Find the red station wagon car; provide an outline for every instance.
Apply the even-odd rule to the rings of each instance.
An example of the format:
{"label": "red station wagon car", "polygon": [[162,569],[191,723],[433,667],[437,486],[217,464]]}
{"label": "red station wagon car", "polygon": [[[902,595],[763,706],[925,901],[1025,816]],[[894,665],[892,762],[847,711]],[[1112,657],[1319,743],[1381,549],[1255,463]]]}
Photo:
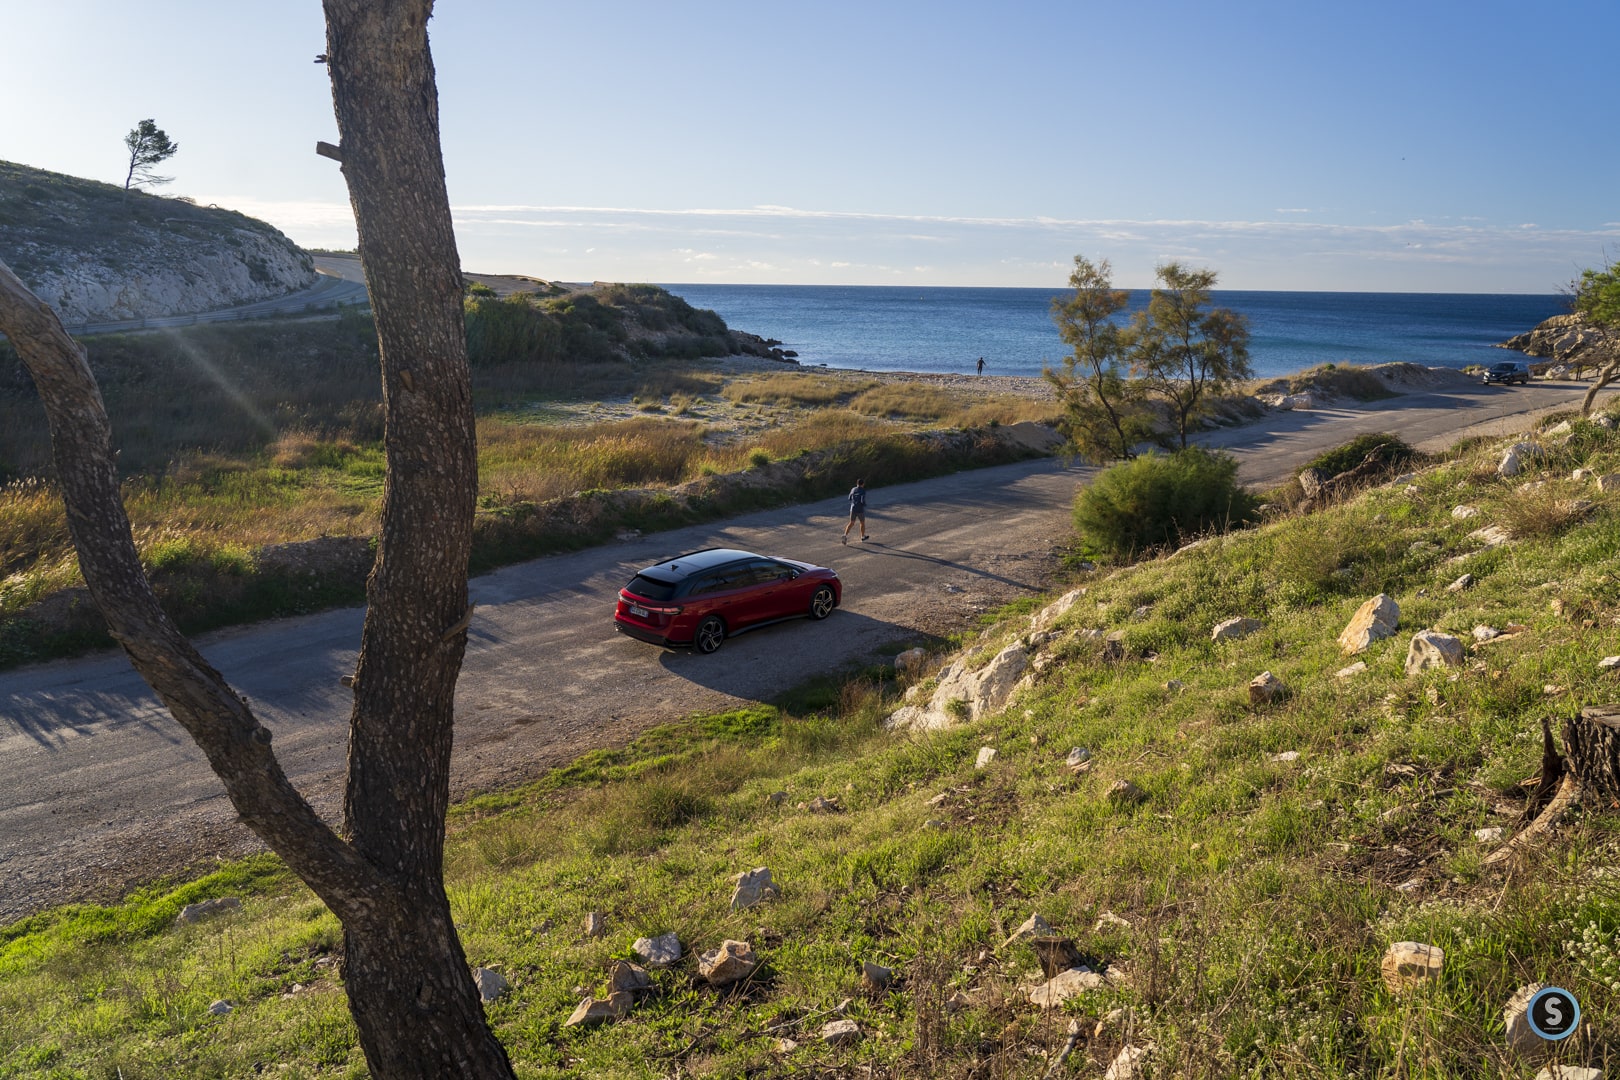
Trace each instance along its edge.
{"label": "red station wagon car", "polygon": [[665,646],[690,646],[703,653],[714,653],[727,637],[774,622],[800,617],[824,620],[841,601],[841,583],[835,571],[799,561],[766,557],[737,549],[714,548],[681,555],[641,570],[620,592],[615,615],[615,629],[638,639]]}

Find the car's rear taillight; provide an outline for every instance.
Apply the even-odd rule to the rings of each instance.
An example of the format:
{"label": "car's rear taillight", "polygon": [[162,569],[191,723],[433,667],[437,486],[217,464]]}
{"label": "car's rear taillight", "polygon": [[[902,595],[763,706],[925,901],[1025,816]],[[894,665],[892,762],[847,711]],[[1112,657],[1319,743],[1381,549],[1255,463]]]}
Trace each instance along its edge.
{"label": "car's rear taillight", "polygon": [[647,606],[647,610],[653,614],[669,615],[672,616],[679,615],[683,609],[679,606],[667,606],[663,607],[655,606]]}

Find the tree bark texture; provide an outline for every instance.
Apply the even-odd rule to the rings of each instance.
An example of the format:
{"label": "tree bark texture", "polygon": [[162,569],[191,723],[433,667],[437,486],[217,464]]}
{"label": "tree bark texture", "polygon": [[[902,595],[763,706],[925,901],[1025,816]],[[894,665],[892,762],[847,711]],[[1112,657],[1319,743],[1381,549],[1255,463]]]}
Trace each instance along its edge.
{"label": "tree bark texture", "polygon": [[511,1078],[513,1069],[487,1021],[452,922],[441,874],[455,687],[464,650],[469,611],[466,578],[476,486],[474,429],[462,317],[460,276],[439,149],[436,91],[425,31],[431,0],[326,0],[334,100],[382,356],[388,468],[379,555],[367,588],[369,604],[356,680],[345,807],[347,842],[324,823],[287,779],[271,749],[271,733],[165,616],[140,564],[121,499],[106,413],[84,351],[55,316],[0,262],[0,322],[36,383],[50,423],[57,472],[84,578],[116,641],[205,754],[240,815],[317,893],[345,925],[347,990],[372,1075],[381,1078]]}
{"label": "tree bark texture", "polygon": [[489,1027],[454,929],[442,878],[444,823],[448,806],[454,691],[465,648],[468,608],[467,578],[477,486],[475,432],[463,320],[461,276],[443,173],[435,76],[426,35],[432,0],[326,0],[327,52],[343,167],[356,219],[360,252],[378,332],[384,402],[387,469],[378,556],[368,583],[368,610],[355,677],[344,822],[353,847],[389,881],[389,902],[346,924],[345,979],[367,1061],[376,1077],[510,1077],[511,1066]]}
{"label": "tree bark texture", "polygon": [[1599,806],[1611,806],[1620,801],[1620,706],[1584,707],[1579,716],[1566,721],[1564,732],[1567,768]]}

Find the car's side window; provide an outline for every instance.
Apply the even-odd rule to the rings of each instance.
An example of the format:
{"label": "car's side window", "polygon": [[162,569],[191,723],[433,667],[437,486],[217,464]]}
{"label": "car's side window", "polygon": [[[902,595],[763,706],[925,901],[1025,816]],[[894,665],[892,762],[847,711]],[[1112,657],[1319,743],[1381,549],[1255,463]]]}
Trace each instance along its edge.
{"label": "car's side window", "polygon": [[771,584],[780,579],[780,570],[784,569],[781,565],[769,560],[760,560],[749,563],[739,580],[739,584],[749,586]]}
{"label": "car's side window", "polygon": [[688,596],[695,596],[711,594],[728,590],[738,585],[738,573],[734,570],[712,572],[697,580],[690,589]]}

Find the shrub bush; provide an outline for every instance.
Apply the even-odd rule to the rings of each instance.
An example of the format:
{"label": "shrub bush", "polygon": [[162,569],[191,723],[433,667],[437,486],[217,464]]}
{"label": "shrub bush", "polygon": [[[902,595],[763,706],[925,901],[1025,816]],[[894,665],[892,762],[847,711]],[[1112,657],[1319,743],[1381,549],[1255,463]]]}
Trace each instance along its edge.
{"label": "shrub bush", "polygon": [[1330,475],[1337,475],[1361,465],[1369,455],[1378,454],[1386,467],[1395,468],[1405,464],[1415,456],[1414,449],[1397,436],[1387,433],[1376,432],[1361,434],[1349,442],[1325,452],[1309,462],[1307,467],[1322,469]]}
{"label": "shrub bush", "polygon": [[1178,544],[1197,535],[1251,521],[1258,501],[1236,481],[1237,460],[1232,457],[1195,447],[1166,455],[1151,453],[1106,469],[1076,497],[1074,522],[1085,544],[1093,550],[1127,558],[1158,547]]}

